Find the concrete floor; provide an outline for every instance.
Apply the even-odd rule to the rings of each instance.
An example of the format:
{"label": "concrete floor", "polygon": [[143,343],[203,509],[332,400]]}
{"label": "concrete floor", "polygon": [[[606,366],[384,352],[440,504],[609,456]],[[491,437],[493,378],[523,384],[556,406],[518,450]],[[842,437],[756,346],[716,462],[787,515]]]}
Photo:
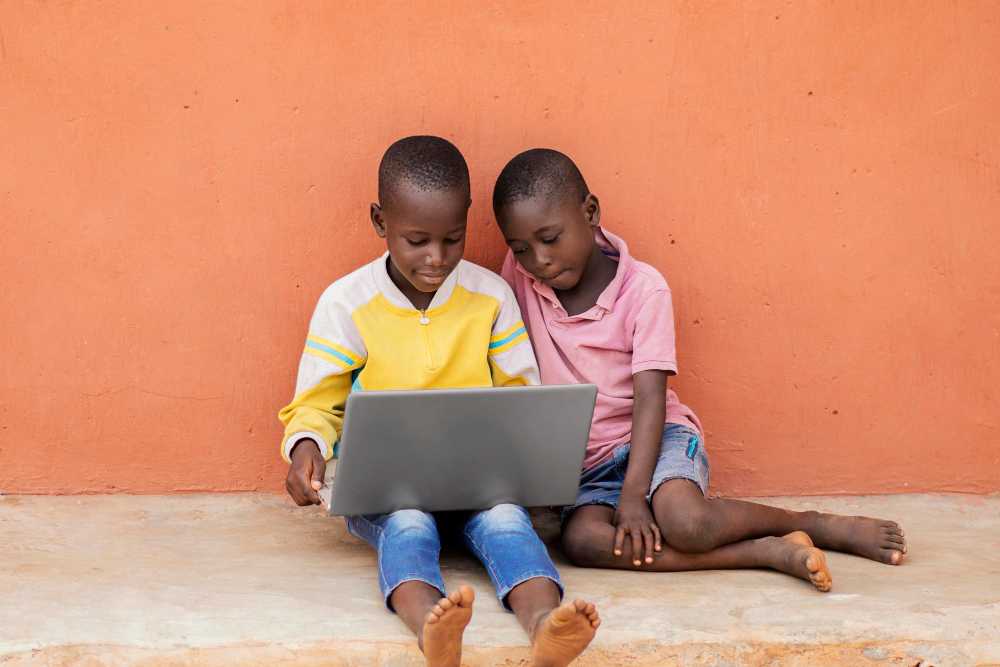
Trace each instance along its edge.
{"label": "concrete floor", "polygon": [[[423,663],[403,624],[383,610],[377,591],[373,553],[317,508],[299,509],[280,495],[118,496],[78,497],[0,497],[0,665],[414,665]],[[936,665],[940,667],[1000,663],[1000,497],[913,495],[878,497],[769,499],[770,504],[898,519],[911,543],[908,562],[897,568],[838,554],[829,555],[835,590],[823,596],[796,579],[765,571],[659,574],[582,570],[569,566],[556,554],[569,594],[597,602],[605,622],[591,648],[577,665]],[[526,640],[512,616],[502,612],[477,561],[450,549],[443,558],[448,585],[467,580],[477,589],[477,611],[466,637],[465,665],[526,665]],[[555,522],[544,514],[538,522],[546,539],[554,537]]]}

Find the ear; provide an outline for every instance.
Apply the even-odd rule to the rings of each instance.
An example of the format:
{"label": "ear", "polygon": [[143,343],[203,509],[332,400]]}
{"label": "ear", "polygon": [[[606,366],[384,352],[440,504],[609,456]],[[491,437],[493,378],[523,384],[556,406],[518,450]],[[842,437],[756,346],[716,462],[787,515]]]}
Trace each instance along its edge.
{"label": "ear", "polygon": [[378,203],[372,203],[370,206],[370,218],[377,235],[381,238],[386,238],[386,229],[385,222],[382,215],[382,210]]}
{"label": "ear", "polygon": [[589,225],[596,228],[600,225],[600,220],[601,214],[599,200],[594,194],[590,193],[585,198],[581,206],[586,220]]}

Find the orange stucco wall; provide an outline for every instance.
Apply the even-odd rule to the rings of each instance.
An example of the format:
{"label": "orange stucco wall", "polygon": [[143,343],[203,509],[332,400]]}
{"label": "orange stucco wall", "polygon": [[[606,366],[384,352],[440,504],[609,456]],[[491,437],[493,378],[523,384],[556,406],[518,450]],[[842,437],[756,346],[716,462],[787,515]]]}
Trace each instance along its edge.
{"label": "orange stucco wall", "polygon": [[707,426],[716,491],[739,494],[1000,490],[1000,5],[992,2],[928,3],[608,3],[116,2],[3,2],[0,12],[0,493],[281,489],[276,410],[289,398],[307,319],[325,285],[381,250],[367,220],[379,156],[391,140],[412,133],[438,133],[455,141],[471,164],[474,197],[468,258],[496,268],[504,252],[488,204],[493,180],[506,159],[528,146],[553,146],[574,155],[603,204],[605,223],[668,277],[675,295],[682,372],[674,385]]}

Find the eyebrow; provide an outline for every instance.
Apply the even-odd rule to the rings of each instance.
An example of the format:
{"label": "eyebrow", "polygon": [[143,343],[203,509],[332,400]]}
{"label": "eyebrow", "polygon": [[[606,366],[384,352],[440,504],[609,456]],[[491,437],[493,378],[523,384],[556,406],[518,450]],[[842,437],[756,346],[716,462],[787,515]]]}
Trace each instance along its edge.
{"label": "eyebrow", "polygon": [[[549,232],[553,231],[559,226],[556,224],[549,224],[551,225],[546,225],[535,230],[534,234],[535,236]],[[515,242],[520,242],[520,239],[512,238],[505,235],[505,241],[509,244]]]}
{"label": "eyebrow", "polygon": [[[417,228],[403,229],[400,233],[407,236],[431,236],[431,234],[422,228],[416,227]],[[463,233],[467,230],[465,226],[458,226],[445,232],[444,235],[447,236],[459,233]]]}

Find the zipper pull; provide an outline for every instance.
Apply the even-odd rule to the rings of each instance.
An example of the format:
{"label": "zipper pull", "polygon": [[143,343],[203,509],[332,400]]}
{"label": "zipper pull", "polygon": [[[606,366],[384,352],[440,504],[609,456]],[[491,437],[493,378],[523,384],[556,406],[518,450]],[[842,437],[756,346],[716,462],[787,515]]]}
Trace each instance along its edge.
{"label": "zipper pull", "polygon": [[427,316],[425,310],[420,310],[419,324],[426,325],[430,323],[430,319]]}

